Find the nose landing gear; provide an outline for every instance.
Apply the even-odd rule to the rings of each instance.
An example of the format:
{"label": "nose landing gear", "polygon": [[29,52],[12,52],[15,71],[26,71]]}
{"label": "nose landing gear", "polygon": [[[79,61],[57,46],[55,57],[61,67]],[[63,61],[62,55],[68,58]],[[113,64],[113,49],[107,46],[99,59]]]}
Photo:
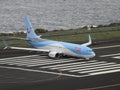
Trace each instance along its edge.
{"label": "nose landing gear", "polygon": [[90,60],[90,58],[85,58],[86,60]]}

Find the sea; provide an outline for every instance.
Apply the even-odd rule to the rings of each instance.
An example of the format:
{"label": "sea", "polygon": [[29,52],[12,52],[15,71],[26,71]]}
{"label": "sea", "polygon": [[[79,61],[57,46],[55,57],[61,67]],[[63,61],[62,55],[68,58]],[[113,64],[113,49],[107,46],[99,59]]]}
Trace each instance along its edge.
{"label": "sea", "polygon": [[28,16],[34,28],[34,29],[39,28],[46,29],[50,31],[53,30],[59,30],[63,29],[65,30],[69,29],[80,28],[89,25],[94,25],[94,26],[110,24],[111,23],[120,22],[120,0],[0,0],[0,33],[22,32],[26,31],[26,29],[24,21],[24,16]]}

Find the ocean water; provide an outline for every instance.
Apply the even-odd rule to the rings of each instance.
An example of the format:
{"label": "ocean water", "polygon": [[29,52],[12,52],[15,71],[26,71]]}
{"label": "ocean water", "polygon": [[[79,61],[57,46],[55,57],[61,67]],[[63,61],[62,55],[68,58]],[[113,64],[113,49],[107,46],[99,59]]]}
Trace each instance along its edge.
{"label": "ocean water", "polygon": [[9,32],[20,31],[24,31],[26,30],[24,22],[24,16],[27,15],[32,23],[34,28],[43,28],[49,30],[53,30],[58,29],[56,30],[63,29],[77,28],[82,27],[88,25],[101,25],[109,24],[115,22],[120,22],[120,0],[0,0],[0,32]]}

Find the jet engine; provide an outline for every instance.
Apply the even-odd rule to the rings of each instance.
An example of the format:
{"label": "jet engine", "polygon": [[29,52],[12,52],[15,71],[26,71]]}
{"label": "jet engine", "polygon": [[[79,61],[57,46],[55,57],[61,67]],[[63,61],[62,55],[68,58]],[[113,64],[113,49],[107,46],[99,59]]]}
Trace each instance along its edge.
{"label": "jet engine", "polygon": [[54,52],[50,52],[48,56],[51,58],[60,58],[64,55],[62,53]]}

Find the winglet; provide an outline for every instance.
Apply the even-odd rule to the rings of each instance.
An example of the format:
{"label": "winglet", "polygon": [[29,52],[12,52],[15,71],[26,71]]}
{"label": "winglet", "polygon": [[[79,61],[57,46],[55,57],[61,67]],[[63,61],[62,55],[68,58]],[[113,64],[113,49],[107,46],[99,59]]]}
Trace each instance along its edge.
{"label": "winglet", "polygon": [[84,46],[88,46],[92,44],[91,36],[89,34],[89,41],[87,43],[81,44]]}
{"label": "winglet", "polygon": [[7,43],[4,39],[3,42],[4,46],[3,49],[5,49],[9,48]]}

